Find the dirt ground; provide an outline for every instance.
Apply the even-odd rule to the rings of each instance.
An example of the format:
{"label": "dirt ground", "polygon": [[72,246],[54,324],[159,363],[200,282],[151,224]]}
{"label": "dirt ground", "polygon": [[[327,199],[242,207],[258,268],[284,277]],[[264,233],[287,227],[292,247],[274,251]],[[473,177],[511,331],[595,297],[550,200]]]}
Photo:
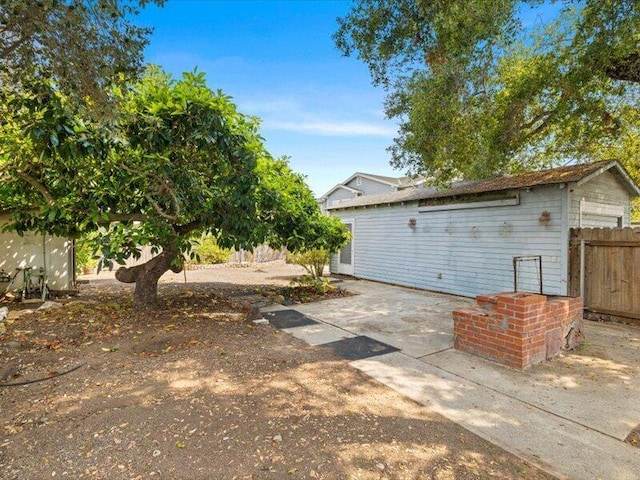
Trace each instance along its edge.
{"label": "dirt ground", "polygon": [[255,325],[245,319],[249,307],[234,295],[253,292],[266,284],[286,284],[300,271],[284,264],[259,267],[211,269],[187,272],[188,284],[181,275],[164,277],[160,290],[163,308],[152,314],[134,313],[130,306],[130,287],[94,275],[78,296],[62,308],[15,315],[14,305],[6,332],[0,336],[0,376],[5,385],[52,377],[44,381],[0,388],[0,479],[82,478],[137,479],[148,478],[189,479],[482,479],[553,478],[523,461],[371,379],[348,364],[267,325]]}

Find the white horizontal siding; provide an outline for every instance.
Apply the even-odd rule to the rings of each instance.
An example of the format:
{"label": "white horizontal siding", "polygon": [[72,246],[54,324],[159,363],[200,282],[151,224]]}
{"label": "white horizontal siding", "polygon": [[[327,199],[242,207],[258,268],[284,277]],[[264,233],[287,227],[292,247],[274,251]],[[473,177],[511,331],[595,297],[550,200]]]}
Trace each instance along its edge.
{"label": "white horizontal siding", "polygon": [[343,188],[338,188],[331,193],[327,198],[326,203],[327,207],[333,206],[342,200],[351,199],[355,197],[355,193],[351,191],[347,190]]}
{"label": "white horizontal siding", "polygon": [[[580,202],[583,198],[585,201],[624,207],[624,213],[622,221],[622,226],[630,226],[630,194],[613,173],[606,171],[587,182],[579,186],[574,187],[570,189],[569,228],[580,228]],[[583,226],[598,227],[611,227],[611,221],[604,219],[601,224],[591,222]]]}
{"label": "white horizontal siding", "polygon": [[[550,294],[564,294],[566,289],[563,272],[562,239],[562,209],[563,191],[555,187],[545,187],[528,192],[521,192],[521,205],[418,213],[418,204],[382,206],[334,212],[342,218],[355,218],[356,229],[354,233],[355,254],[354,259],[355,276],[363,278],[394,283],[467,296],[513,289],[513,256],[542,255],[544,291]],[[538,274],[531,264],[524,264],[519,278],[519,284],[530,291],[538,288]],[[550,220],[547,226],[540,225],[539,218],[543,211],[550,211]],[[416,228],[409,228],[409,218],[416,218]]]}
{"label": "white horizontal siding", "polygon": [[[363,195],[372,195],[391,192],[395,191],[395,188],[387,184],[377,181],[362,177],[355,177],[346,185],[355,189],[361,190]],[[362,179],[361,180],[360,184],[358,184],[358,178]]]}

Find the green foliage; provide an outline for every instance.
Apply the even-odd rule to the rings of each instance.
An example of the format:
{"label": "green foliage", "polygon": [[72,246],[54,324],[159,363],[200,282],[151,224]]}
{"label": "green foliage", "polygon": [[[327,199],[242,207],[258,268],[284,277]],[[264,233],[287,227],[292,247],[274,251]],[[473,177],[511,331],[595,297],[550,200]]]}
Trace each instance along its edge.
{"label": "green foliage", "polygon": [[[185,73],[178,81],[154,67],[137,84],[111,92],[119,99],[118,122],[95,123],[82,116],[81,111],[51,83],[33,82],[29,91],[0,91],[0,211],[10,214],[10,227],[20,232],[33,231],[76,237],[91,232],[100,232],[96,241],[105,264],[122,263],[129,256],[140,258],[140,247],[148,245],[164,259],[172,259],[171,269],[181,269],[183,255],[191,250],[191,238],[210,233],[222,248],[249,249],[266,241],[273,247],[285,246],[291,251],[313,248],[337,249],[347,240],[347,233],[338,218],[323,216],[302,176],[291,171],[286,160],[271,159],[258,134],[258,120],[238,112],[228,95],[208,89],[203,73]],[[148,270],[138,269],[136,275],[146,275]],[[161,274],[162,267],[152,274]]]}
{"label": "green foliage", "polygon": [[[640,2],[628,0],[499,1],[459,0],[436,2],[401,0],[360,0],[340,23],[335,38],[338,48],[345,54],[355,54],[369,66],[374,83],[385,86],[389,93],[386,106],[387,115],[401,120],[399,135],[390,149],[394,166],[430,176],[436,183],[447,183],[453,180],[478,178],[574,162],[600,160],[615,150],[623,163],[638,162],[634,152],[624,148],[630,137],[638,138],[637,108],[640,97]],[[522,24],[522,12],[536,18],[537,8],[558,13],[548,23],[530,27]]]}
{"label": "green foliage", "polygon": [[214,236],[207,236],[196,244],[194,248],[199,263],[210,264],[224,263],[228,261],[233,252],[231,249],[220,248]]}
{"label": "green foliage", "polygon": [[[35,75],[43,79],[55,79],[58,88],[78,102],[101,107],[102,114],[107,112],[106,106],[111,100],[106,86],[115,81],[134,78],[142,69],[143,52],[150,30],[133,24],[132,19],[149,0],[3,0],[0,4],[0,21],[2,28],[0,39],[0,77],[4,88],[21,88],[23,80]],[[165,0],[154,0],[160,6]]]}
{"label": "green foliage", "polygon": [[316,295],[324,295],[335,290],[335,286],[331,284],[330,280],[326,278],[319,278],[319,276],[313,275],[303,275],[291,281],[292,287],[300,287],[305,290],[307,290]]}
{"label": "green foliage", "polygon": [[275,249],[284,246],[290,251],[294,252],[312,249],[324,249],[331,252],[336,251],[349,240],[348,233],[339,218],[322,214],[312,192],[306,184],[303,175],[291,171],[286,159],[274,159],[265,156],[258,162],[257,173],[260,179],[257,189],[260,222],[257,228],[262,230],[268,244]]}
{"label": "green foliage", "polygon": [[92,269],[98,265],[98,259],[94,258],[94,248],[91,240],[88,236],[75,241],[75,271],[76,275],[82,274],[85,269]]}
{"label": "green foliage", "polygon": [[[54,87],[40,85],[30,96],[8,97],[9,114],[2,136],[5,155],[2,173],[6,180],[0,188],[4,209],[12,212],[13,224],[18,231],[35,230],[74,236],[104,227],[100,242],[104,257],[122,262],[129,255],[139,255],[139,246],[150,245],[167,250],[186,251],[191,247],[187,237],[198,231],[225,231],[225,242],[243,247],[255,240],[252,218],[257,215],[255,188],[258,181],[255,169],[259,158],[267,155],[257,134],[257,121],[239,113],[228,97],[207,88],[203,74],[187,73],[178,81],[152,68],[143,79],[131,88],[115,92],[122,98],[119,126],[88,124]],[[29,133],[26,140],[15,133],[24,129]]]}
{"label": "green foliage", "polygon": [[325,249],[312,249],[293,253],[289,253],[286,260],[290,263],[302,266],[308,273],[311,276],[318,279],[322,276],[325,265],[327,265],[329,261],[329,251]]}

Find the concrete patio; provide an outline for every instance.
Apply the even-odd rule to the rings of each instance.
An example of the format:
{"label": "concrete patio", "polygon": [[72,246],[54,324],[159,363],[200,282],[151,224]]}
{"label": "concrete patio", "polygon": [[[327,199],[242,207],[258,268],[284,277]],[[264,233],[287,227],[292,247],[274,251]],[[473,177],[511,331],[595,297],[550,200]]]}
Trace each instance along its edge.
{"label": "concrete patio", "polygon": [[[640,422],[640,329],[627,326],[586,322],[586,342],[576,351],[535,366],[523,372],[507,368],[476,356],[454,350],[452,311],[472,305],[471,299],[358,280],[345,280],[343,287],[358,295],[292,307],[318,323],[284,330],[314,345],[321,345],[362,334],[400,350],[395,352],[354,361],[350,364],[383,383],[464,426],[473,432],[561,478],[584,479],[640,479],[640,450],[623,441]],[[263,312],[292,308],[272,305]]]}

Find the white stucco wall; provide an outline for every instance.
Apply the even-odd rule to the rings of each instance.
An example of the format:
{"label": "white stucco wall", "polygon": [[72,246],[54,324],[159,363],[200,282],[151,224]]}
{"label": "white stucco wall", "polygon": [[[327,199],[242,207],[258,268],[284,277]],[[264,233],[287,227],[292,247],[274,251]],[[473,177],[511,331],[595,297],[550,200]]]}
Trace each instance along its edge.
{"label": "white stucco wall", "polygon": [[54,290],[66,290],[73,288],[72,255],[72,241],[60,237],[46,236],[43,243],[43,236],[28,233],[21,237],[14,233],[0,233],[0,268],[13,275],[16,267],[32,267],[37,268],[46,266],[48,286]]}

